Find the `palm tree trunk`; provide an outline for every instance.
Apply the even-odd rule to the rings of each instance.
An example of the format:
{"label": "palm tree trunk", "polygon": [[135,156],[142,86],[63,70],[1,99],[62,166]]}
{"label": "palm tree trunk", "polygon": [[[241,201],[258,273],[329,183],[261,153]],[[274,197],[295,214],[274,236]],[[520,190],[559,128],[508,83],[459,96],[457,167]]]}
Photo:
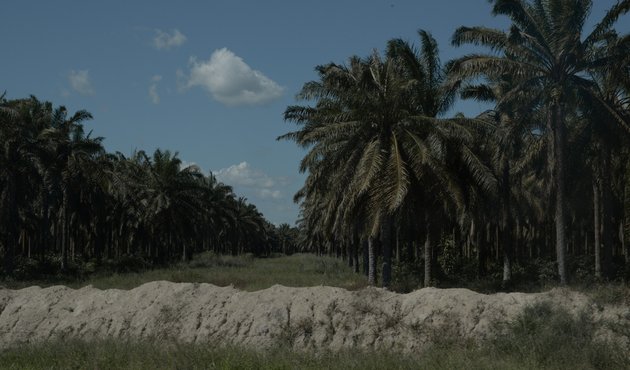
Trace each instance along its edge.
{"label": "palm tree trunk", "polygon": [[552,104],[550,109],[551,129],[553,133],[554,151],[553,149],[555,197],[555,235],[556,253],[560,283],[565,286],[568,281],[568,277],[566,263],[566,232],[565,228],[566,224],[565,204],[565,131],[564,118],[560,108],[557,104]]}
{"label": "palm tree trunk", "polygon": [[510,205],[510,179],[509,175],[510,169],[509,162],[504,157],[503,162],[501,192],[502,201],[501,220],[502,227],[501,234],[503,253],[503,277],[502,284],[504,288],[510,284],[512,277],[512,237],[511,239],[513,229]]}
{"label": "palm tree trunk", "polygon": [[424,247],[424,287],[432,286],[432,249],[430,233],[427,229],[425,242]]}
{"label": "palm tree trunk", "polygon": [[68,205],[67,196],[67,192],[64,188],[62,197],[61,222],[61,270],[66,271],[68,264],[68,255],[67,251],[68,235],[68,228],[67,211]]}
{"label": "palm tree trunk", "polygon": [[362,242],[363,260],[363,272],[367,278],[368,275],[369,277],[369,269],[370,271],[369,264],[370,260],[369,255],[369,244],[368,239],[363,238],[362,236],[361,244]]}
{"label": "palm tree trunk", "polygon": [[596,180],[594,177],[593,182],[593,213],[594,227],[593,225],[594,233],[594,241],[595,275],[598,279],[602,277],[601,270],[601,249],[600,230],[601,226],[600,219],[600,197],[599,188]]}
{"label": "palm tree trunk", "polygon": [[355,274],[360,272],[359,263],[359,240],[356,236],[354,239],[353,248],[354,270]]}
{"label": "palm tree trunk", "polygon": [[624,245],[624,249],[625,263],[628,264],[630,263],[630,178],[626,178],[626,185],[623,192],[623,203],[624,215],[621,220],[622,236],[622,244]]}
{"label": "palm tree trunk", "polygon": [[612,259],[614,234],[615,232],[612,219],[612,211],[613,205],[611,193],[612,193],[610,177],[611,173],[610,163],[611,153],[610,147],[606,146],[604,150],[603,157],[601,193],[602,195],[602,202],[603,250],[602,273],[605,278],[610,278],[612,274]]}
{"label": "palm tree trunk", "polygon": [[383,288],[389,289],[391,285],[391,274],[392,268],[391,264],[392,260],[392,237],[391,233],[392,229],[392,217],[389,215],[385,215],[381,228],[381,243],[383,250],[383,258],[382,273],[383,275],[382,280]]}
{"label": "palm tree trunk", "polygon": [[371,286],[375,286],[377,277],[376,274],[376,255],[375,250],[377,241],[376,237],[371,235],[368,239],[368,284]]}
{"label": "palm tree trunk", "polygon": [[13,274],[14,266],[15,242],[16,244],[15,230],[18,220],[16,201],[15,187],[13,183],[13,179],[10,175],[6,180],[5,191],[6,203],[4,209],[0,210],[4,213],[5,217],[2,221],[5,233],[4,244],[4,269],[7,276],[11,276]]}
{"label": "palm tree trunk", "polygon": [[624,225],[623,220],[620,222],[619,229],[619,235],[621,242],[621,246],[623,255],[625,259],[625,263],[628,264],[629,262],[628,248],[626,244],[626,241],[624,229]]}
{"label": "palm tree trunk", "polygon": [[428,223],[429,218],[428,211],[425,215],[425,229],[426,231],[424,249],[424,287],[432,286],[432,249],[431,230],[431,226],[429,222]]}
{"label": "palm tree trunk", "polygon": [[353,267],[353,257],[352,259],[353,251],[352,253],[353,245],[351,238],[349,241],[347,239],[343,245],[345,253],[344,254],[345,258],[347,258],[347,263],[348,267],[352,269]]}
{"label": "palm tree trunk", "polygon": [[400,241],[400,233],[398,229],[395,234],[395,245],[396,249],[395,258],[397,265],[399,265],[401,261]]}

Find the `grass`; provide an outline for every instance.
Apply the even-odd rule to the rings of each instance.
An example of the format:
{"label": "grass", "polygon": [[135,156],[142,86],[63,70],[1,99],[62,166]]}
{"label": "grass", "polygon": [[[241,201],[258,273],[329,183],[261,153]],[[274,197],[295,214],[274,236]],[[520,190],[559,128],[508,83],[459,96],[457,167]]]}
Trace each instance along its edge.
{"label": "grass", "polygon": [[479,344],[463,340],[452,334],[442,334],[442,338],[422,353],[404,354],[385,351],[347,350],[339,351],[301,352],[288,350],[284,345],[265,351],[258,351],[241,347],[219,346],[211,344],[189,344],[166,342],[130,342],[107,340],[92,342],[69,341],[32,344],[0,351],[0,369],[69,369],[73,368],[108,369],[630,369],[630,357],[614,343],[599,342],[594,334],[596,329],[589,313],[584,313],[576,317],[563,310],[555,308],[551,303],[541,303],[527,308],[514,322],[496,329],[501,333],[494,339]]}
{"label": "grass", "polygon": [[590,297],[593,301],[595,303],[602,306],[607,305],[630,306],[630,287],[627,283],[611,282],[606,283],[599,283],[587,285],[580,285],[573,287],[575,289],[584,293]]}
{"label": "grass", "polygon": [[180,263],[170,267],[129,273],[96,273],[81,281],[52,280],[40,281],[10,281],[0,282],[0,286],[16,289],[34,285],[45,286],[61,284],[74,288],[78,288],[89,285],[102,289],[131,289],[148,282],[163,280],[174,282],[209,283],[220,286],[232,285],[242,290],[253,291],[264,289],[276,284],[299,287],[324,285],[333,286],[354,290],[367,286],[367,281],[364,276],[355,273],[340,260],[330,257],[300,254],[270,258],[255,258],[251,255],[239,256],[220,256],[210,253],[203,253],[186,263]]}
{"label": "grass", "polygon": [[542,302],[527,308],[493,341],[492,346],[497,353],[510,357],[529,368],[548,368],[599,369],[630,369],[630,358],[627,349],[623,350],[618,344],[605,342],[597,338],[597,325],[593,320],[590,312],[582,312],[575,316],[563,309],[555,307],[552,302]]}

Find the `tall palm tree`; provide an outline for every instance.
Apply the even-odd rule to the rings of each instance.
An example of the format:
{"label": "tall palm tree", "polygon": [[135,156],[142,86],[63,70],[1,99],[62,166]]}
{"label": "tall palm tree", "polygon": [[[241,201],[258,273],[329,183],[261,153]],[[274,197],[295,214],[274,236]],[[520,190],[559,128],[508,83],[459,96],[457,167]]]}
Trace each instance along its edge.
{"label": "tall palm tree", "polygon": [[605,35],[609,32],[619,17],[630,10],[630,0],[620,1],[610,9],[589,35],[583,36],[584,26],[592,7],[592,0],[493,0],[493,15],[507,15],[512,23],[509,33],[483,27],[461,27],[453,35],[453,45],[461,45],[467,43],[487,46],[497,53],[491,54],[474,54],[463,57],[453,63],[452,72],[457,77],[475,78],[485,76],[497,79],[506,73],[521,82],[504,96],[498,105],[507,104],[524,90],[537,91],[536,98],[547,109],[547,123],[551,146],[555,203],[555,238],[558,269],[561,283],[567,283],[566,245],[566,165],[567,111],[575,108],[576,95],[579,91],[590,95],[597,100],[593,93],[592,82],[584,73],[620,62],[621,58],[618,54],[601,55],[595,51]]}
{"label": "tall palm tree", "polygon": [[[630,119],[624,106],[628,100],[628,93],[624,87],[629,83],[630,78],[626,72],[627,64],[620,63],[609,66],[605,69],[598,69],[591,72],[591,76],[593,80],[596,99],[592,99],[591,93],[583,98],[582,109],[589,125],[591,143],[594,153],[591,162],[593,169],[594,214],[595,246],[595,269],[597,277],[611,277],[611,272],[613,241],[616,229],[613,225],[613,180],[612,167],[615,154],[619,153],[630,141],[630,130],[625,133],[622,127],[630,127]],[[609,32],[600,50],[601,54],[623,54],[626,43],[613,32]],[[600,226],[603,231],[603,262],[600,257],[599,232]]]}
{"label": "tall palm tree", "polygon": [[[539,130],[534,115],[536,107],[528,104],[527,96],[523,96],[517,101],[512,99],[511,104],[503,104],[490,111],[482,113],[478,118],[489,124],[481,134],[486,143],[479,145],[488,151],[487,162],[498,181],[498,193],[490,196],[498,203],[499,215],[500,241],[503,254],[503,286],[509,285],[512,278],[514,220],[517,216],[515,200],[524,190],[516,187],[514,178],[515,171],[514,166],[517,160],[522,160],[519,156],[527,150],[538,150],[536,145],[532,147],[527,144],[536,144],[530,140],[532,131]],[[506,75],[499,80],[490,81],[486,84],[467,84],[461,88],[461,97],[465,99],[474,99],[478,101],[497,104],[505,94],[514,88],[517,84]],[[516,167],[523,167],[522,163]],[[529,93],[523,90],[522,94]]]}
{"label": "tall palm tree", "polygon": [[66,109],[62,106],[53,112],[51,126],[40,133],[39,138],[49,157],[53,158],[54,165],[48,168],[50,176],[56,180],[50,184],[55,187],[49,190],[60,194],[60,200],[57,217],[58,221],[58,231],[56,235],[60,236],[61,254],[61,267],[64,271],[68,265],[68,253],[70,238],[71,214],[74,210],[69,206],[73,201],[73,190],[79,188],[81,172],[92,170],[95,156],[103,153],[102,138],[93,138],[84,134],[82,122],[93,118],[88,111],[79,111],[69,117]]}
{"label": "tall palm tree", "polygon": [[[472,184],[486,190],[494,188],[496,184],[496,179],[479,159],[472,148],[472,129],[479,127],[479,121],[467,119],[462,115],[449,119],[443,117],[452,107],[457,89],[448,84],[447,73],[449,65],[443,65],[439,58],[439,49],[436,41],[430,33],[424,30],[419,30],[420,50],[415,50],[413,45],[400,39],[393,39],[388,42],[388,55],[401,63],[403,79],[407,82],[414,111],[407,129],[410,140],[411,161],[414,172],[414,193],[418,206],[416,211],[422,213],[425,225],[424,261],[424,286],[430,285],[432,280],[432,249],[435,242],[434,227],[429,220],[436,219],[435,214],[442,212],[460,212],[466,207],[462,193],[462,179],[470,180]],[[453,206],[448,210],[444,209],[444,198]]]}
{"label": "tall palm tree", "polygon": [[[369,219],[364,221],[369,225],[371,240],[379,234],[384,246],[384,286],[389,286],[391,270],[389,231],[391,227],[391,213],[399,206],[407,191],[408,181],[408,171],[400,153],[399,136],[402,131],[394,129],[401,124],[401,118],[397,116],[402,110],[400,80],[396,72],[397,65],[390,59],[384,60],[376,53],[365,59],[352,57],[347,66],[332,64],[316,67],[321,79],[305,84],[300,95],[304,100],[317,99],[316,108],[297,106],[287,108],[284,119],[306,124],[302,130],[280,137],[293,139],[303,146],[313,145],[302,164],[302,170],[312,170],[315,184],[324,182],[333,186],[329,187],[330,194],[342,195],[337,189],[347,188],[342,200],[341,212],[337,207],[341,202],[329,202],[334,214],[351,213],[356,206],[370,208]],[[316,194],[314,186],[306,196]],[[385,188],[387,188],[387,198],[382,198]],[[361,199],[364,204],[356,204]],[[392,180],[387,184],[384,179]]]}
{"label": "tall palm tree", "polygon": [[[440,85],[446,75],[439,61],[436,41],[427,33],[421,30],[420,35],[423,42],[422,53],[418,54],[410,45],[400,40],[391,41],[385,59],[375,52],[368,58],[351,57],[347,65],[331,64],[317,67],[320,79],[305,84],[299,96],[302,100],[316,100],[316,106],[291,106],[285,112],[285,119],[303,126],[300,130],[284,135],[279,139],[292,139],[302,146],[310,149],[302,161],[301,170],[310,172],[305,187],[299,195],[305,197],[304,204],[319,212],[316,217],[329,225],[323,232],[330,237],[356,229],[364,230],[363,238],[368,240],[368,251],[373,260],[375,243],[380,242],[383,252],[383,287],[389,287],[391,279],[391,262],[392,224],[394,215],[411,195],[410,189],[422,193],[422,184],[455,184],[446,159],[453,148],[458,148],[462,163],[480,178],[490,183],[485,169],[479,164],[471,150],[462,144],[468,135],[460,120],[438,120],[437,115],[446,112],[453,95],[442,90]],[[424,207],[429,213],[436,196],[424,196]],[[364,216],[361,227],[356,227],[356,215]],[[370,271],[370,282],[374,284],[374,271]],[[459,145],[448,145],[456,140]],[[430,242],[425,249],[430,253]]]}
{"label": "tall palm tree", "polygon": [[3,95],[0,99],[0,136],[1,140],[0,155],[0,208],[0,233],[4,256],[3,264],[6,275],[13,274],[15,246],[17,239],[18,208],[17,207],[19,186],[15,183],[20,179],[19,172],[27,168],[23,160],[27,158],[24,144],[28,139],[22,136],[26,133],[20,121],[20,117],[17,108],[6,103]]}

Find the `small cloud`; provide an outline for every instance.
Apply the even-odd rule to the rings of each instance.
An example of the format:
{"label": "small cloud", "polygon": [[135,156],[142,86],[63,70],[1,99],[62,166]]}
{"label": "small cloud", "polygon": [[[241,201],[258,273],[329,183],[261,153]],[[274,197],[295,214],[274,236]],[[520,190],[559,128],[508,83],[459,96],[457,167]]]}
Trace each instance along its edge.
{"label": "small cloud", "polygon": [[193,171],[196,171],[200,173],[203,173],[203,171],[201,167],[195,162],[189,162],[182,160],[180,164],[180,170],[183,170],[188,168]]}
{"label": "small cloud", "polygon": [[172,29],[172,33],[170,33],[157,29],[155,31],[155,36],[153,40],[153,43],[156,49],[161,50],[168,50],[174,47],[180,46],[187,40],[186,36],[176,29]]}
{"label": "small cloud", "polygon": [[94,91],[89,76],[89,70],[71,70],[68,77],[71,88],[78,93],[82,95],[93,95]]}
{"label": "small cloud", "polygon": [[239,186],[261,188],[270,188],[275,185],[275,181],[270,177],[261,171],[250,168],[252,167],[246,162],[241,162],[241,163],[219,170],[214,173],[218,180],[227,184],[235,186]]}
{"label": "small cloud", "polygon": [[157,84],[162,80],[162,76],[158,75],[154,75],[151,80],[152,82],[150,86],[149,87],[148,93],[150,98],[154,105],[155,104],[159,104],[160,100],[160,97],[157,91]]}
{"label": "small cloud", "polygon": [[226,48],[213,51],[209,60],[198,62],[195,58],[191,58],[191,66],[190,75],[186,84],[187,88],[198,86],[205,89],[218,101],[229,106],[265,104],[282,96],[284,89],[261,72],[253,69],[248,65],[242,59]]}
{"label": "small cloud", "polygon": [[261,189],[259,190],[258,191],[258,195],[263,199],[279,199],[282,197],[282,193],[278,190],[265,189]]}
{"label": "small cloud", "polygon": [[293,220],[297,214],[298,208],[287,195],[296,191],[290,185],[290,178],[282,177],[273,177],[259,170],[254,168],[247,162],[243,162],[212,172],[218,180],[233,187],[235,194],[246,197],[251,200],[270,221],[278,224],[282,222],[286,222],[293,223]]}

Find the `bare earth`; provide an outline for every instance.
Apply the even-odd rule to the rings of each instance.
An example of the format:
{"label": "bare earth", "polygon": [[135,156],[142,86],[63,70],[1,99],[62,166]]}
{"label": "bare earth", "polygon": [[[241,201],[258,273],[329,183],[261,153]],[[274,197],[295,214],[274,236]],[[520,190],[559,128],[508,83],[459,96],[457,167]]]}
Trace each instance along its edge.
{"label": "bare earth", "polygon": [[443,336],[454,334],[476,340],[488,339],[496,333],[497,325],[513,319],[528,305],[543,301],[550,301],[576,315],[584,311],[591,313],[600,328],[599,336],[630,346],[629,338],[617,333],[616,326],[629,328],[630,322],[630,307],[599,307],[583,294],[563,289],[534,294],[517,293],[485,295],[464,289],[442,289],[426,288],[407,294],[398,294],[375,288],[353,291],[329,287],[291,288],[277,285],[257,292],[245,292],[229,287],[219,287],[208,284],[174,283],[160,281],[146,284],[132,290],[101,290],[91,287],[76,290],[61,286],[47,288],[31,287],[19,290],[0,289],[0,348],[49,339],[149,338],[202,343],[233,344],[262,349],[278,345],[289,345],[296,349],[339,349],[355,347],[415,351]]}

